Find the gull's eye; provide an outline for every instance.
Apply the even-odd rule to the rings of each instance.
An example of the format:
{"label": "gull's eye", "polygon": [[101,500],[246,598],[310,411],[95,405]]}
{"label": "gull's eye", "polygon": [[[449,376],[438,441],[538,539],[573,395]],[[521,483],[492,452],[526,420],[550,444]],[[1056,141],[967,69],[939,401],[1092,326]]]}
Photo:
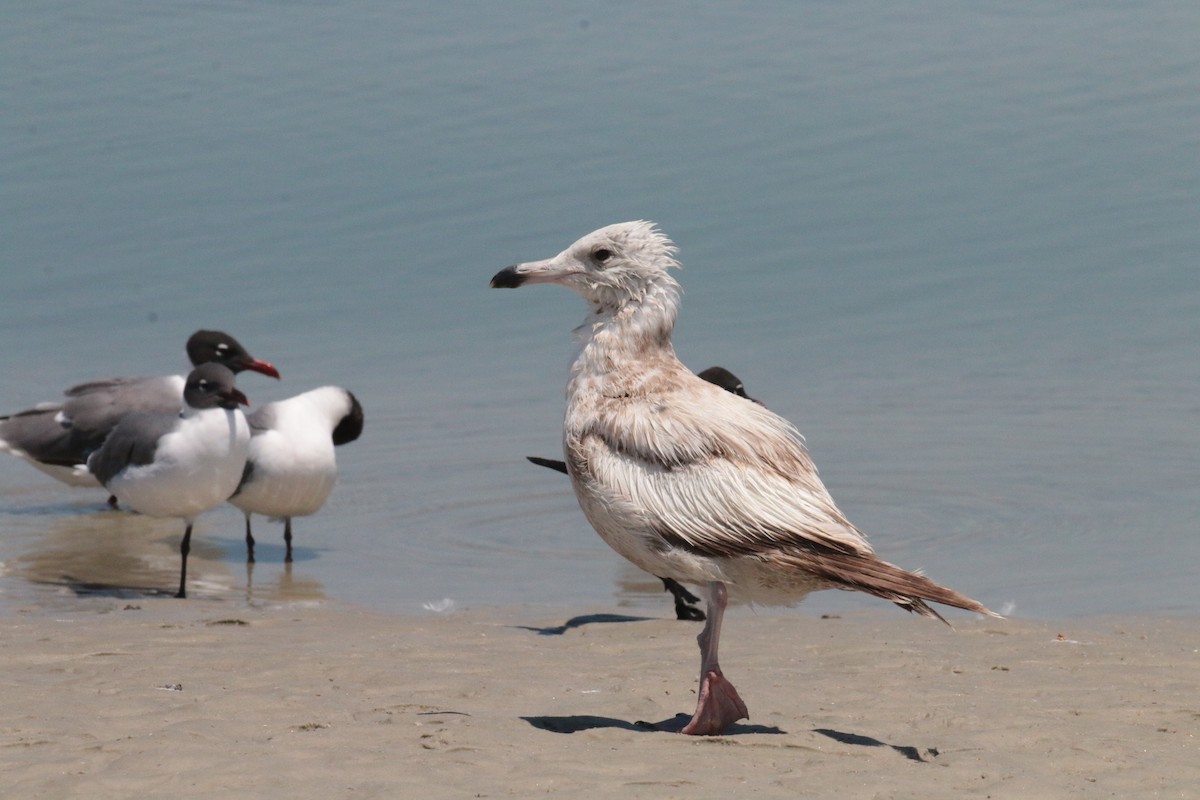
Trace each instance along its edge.
{"label": "gull's eye", "polygon": [[592,253],[592,257],[595,262],[599,264],[602,264],[608,261],[613,255],[612,251],[606,248],[599,248]]}

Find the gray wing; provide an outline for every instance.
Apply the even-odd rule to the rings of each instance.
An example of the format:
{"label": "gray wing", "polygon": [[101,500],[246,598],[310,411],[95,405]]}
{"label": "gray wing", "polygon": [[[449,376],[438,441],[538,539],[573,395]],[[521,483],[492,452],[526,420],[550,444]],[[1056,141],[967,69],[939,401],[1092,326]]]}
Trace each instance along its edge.
{"label": "gray wing", "polygon": [[151,378],[117,378],[80,384],[66,391],[67,399],[63,405],[62,414],[71,426],[87,436],[104,436],[125,416],[132,413],[149,412],[175,414],[182,408],[182,381],[177,375]]}
{"label": "gray wing", "polygon": [[103,440],[103,435],[93,439],[70,426],[60,422],[61,405],[53,405],[25,411],[0,419],[0,440],[6,448],[16,450],[41,463],[68,467],[84,463],[88,452],[97,448]]}
{"label": "gray wing", "polygon": [[246,416],[252,435],[258,435],[270,429],[275,424],[276,416],[275,403],[267,403]]}
{"label": "gray wing", "polygon": [[141,413],[128,415],[121,420],[105,440],[102,447],[91,455],[87,461],[89,470],[102,484],[106,484],[126,467],[144,465],[153,462],[159,439],[174,429],[178,422],[178,417],[166,414]]}
{"label": "gray wing", "polygon": [[181,409],[182,400],[180,379],[175,377],[154,378],[118,378],[81,384],[66,390],[66,400],[60,404],[46,404],[0,419],[0,439],[9,447],[20,451],[39,462],[59,466],[72,466],[86,463],[88,456],[102,445],[107,436],[124,416],[137,412],[176,413]]}

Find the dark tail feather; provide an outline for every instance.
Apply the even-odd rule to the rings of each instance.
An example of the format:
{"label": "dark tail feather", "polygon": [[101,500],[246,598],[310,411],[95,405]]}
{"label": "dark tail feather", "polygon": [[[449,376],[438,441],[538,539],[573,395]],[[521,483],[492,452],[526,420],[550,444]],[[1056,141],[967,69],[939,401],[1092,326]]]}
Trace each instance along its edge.
{"label": "dark tail feather", "polygon": [[527,458],[531,463],[558,471],[567,475],[567,470],[565,462],[557,460],[529,456]]}
{"label": "dark tail feather", "polygon": [[796,562],[796,566],[834,584],[837,588],[865,592],[892,602],[910,612],[947,622],[937,611],[930,607],[926,601],[955,607],[996,618],[1003,618],[971,598],[936,583],[921,574],[908,571],[870,555],[844,553],[829,550],[820,552],[805,551],[788,553],[782,558]]}

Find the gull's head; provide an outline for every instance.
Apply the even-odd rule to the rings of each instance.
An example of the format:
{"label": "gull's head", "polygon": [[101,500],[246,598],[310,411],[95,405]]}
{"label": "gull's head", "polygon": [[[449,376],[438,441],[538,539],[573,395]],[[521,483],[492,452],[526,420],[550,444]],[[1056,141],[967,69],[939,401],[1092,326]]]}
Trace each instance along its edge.
{"label": "gull's head", "polygon": [[249,405],[247,398],[235,385],[235,374],[224,365],[214,362],[209,362],[196,367],[187,377],[183,394],[185,404],[194,409],[201,410],[219,408],[230,410],[236,409],[240,405]]}
{"label": "gull's head", "polygon": [[509,266],[495,275],[490,283],[493,288],[515,288],[526,284],[557,283],[575,291],[591,304],[604,309],[617,309],[632,301],[640,301],[655,287],[677,287],[667,270],[680,265],[674,258],[676,247],[651,221],[633,221],[607,226],[586,235],[553,258]]}

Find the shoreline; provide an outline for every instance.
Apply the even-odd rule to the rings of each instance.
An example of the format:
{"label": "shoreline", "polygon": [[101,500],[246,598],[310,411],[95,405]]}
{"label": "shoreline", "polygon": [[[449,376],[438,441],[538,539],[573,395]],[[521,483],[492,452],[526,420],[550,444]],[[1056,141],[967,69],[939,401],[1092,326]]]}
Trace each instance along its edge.
{"label": "shoreline", "polygon": [[1200,628],[1193,617],[1148,616],[1047,621],[952,619],[955,629],[887,609],[822,618],[729,611],[721,664],[748,704],[751,717],[720,737],[690,737],[647,730],[636,723],[690,714],[695,702],[698,624],[623,615],[604,607],[557,614],[547,608],[493,608],[413,615],[381,613],[327,602],[253,607],[201,601],[89,599],[76,610],[22,609],[0,617],[0,670],[5,708],[0,763],[11,791],[24,797],[210,796],[215,793],[310,797],[504,797],[546,793],[594,797],[689,797],[757,793],[815,796],[954,797],[1200,796]]}

